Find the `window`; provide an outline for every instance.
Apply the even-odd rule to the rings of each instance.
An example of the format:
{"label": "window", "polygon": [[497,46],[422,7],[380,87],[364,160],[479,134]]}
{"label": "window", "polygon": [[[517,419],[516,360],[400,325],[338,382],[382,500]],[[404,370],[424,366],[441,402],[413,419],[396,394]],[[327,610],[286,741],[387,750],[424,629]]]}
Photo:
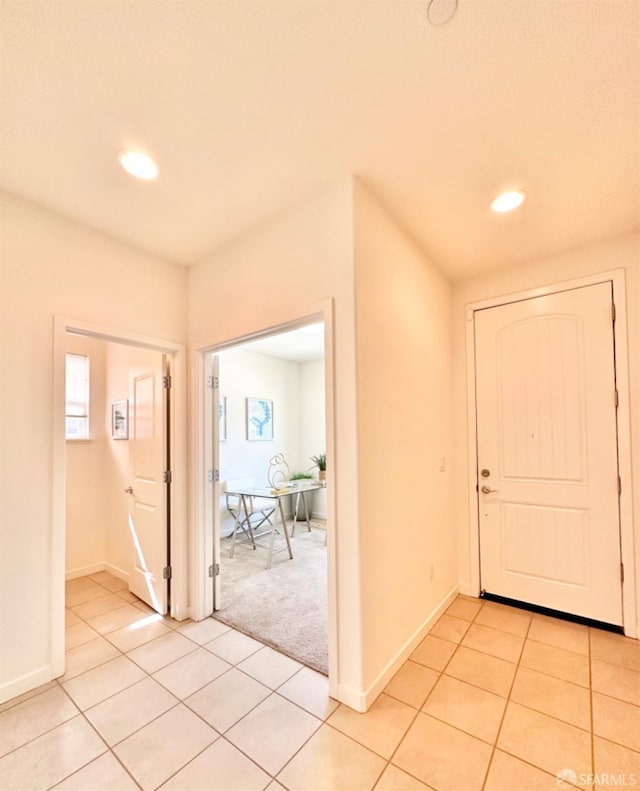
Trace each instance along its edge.
{"label": "window", "polygon": [[89,356],[73,354],[66,354],[66,405],[65,412],[66,422],[65,435],[66,439],[89,439]]}

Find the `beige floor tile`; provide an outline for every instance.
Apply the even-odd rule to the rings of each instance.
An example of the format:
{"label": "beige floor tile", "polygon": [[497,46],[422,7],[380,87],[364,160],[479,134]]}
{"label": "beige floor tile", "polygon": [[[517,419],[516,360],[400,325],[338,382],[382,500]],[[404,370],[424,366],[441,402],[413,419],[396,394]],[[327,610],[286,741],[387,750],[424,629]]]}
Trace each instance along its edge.
{"label": "beige floor tile", "polygon": [[329,697],[329,685],[327,677],[307,667],[304,667],[277,689],[278,693],[320,719],[326,719],[339,705],[337,701]]}
{"label": "beige floor tile", "polygon": [[73,649],[66,651],[65,658],[65,674],[60,680],[64,682],[86,671],[105,663],[110,660],[120,656],[120,652],[114,646],[101,636],[97,636],[97,638]]}
{"label": "beige floor tile", "polygon": [[125,605],[122,599],[113,594],[103,591],[105,595],[76,606],[72,608],[72,612],[82,619],[87,620],[110,611],[116,609]]}
{"label": "beige floor tile", "polygon": [[178,704],[178,700],[159,684],[149,677],[116,694],[84,712],[86,716],[109,746],[114,745],[171,708]]}
{"label": "beige floor tile", "polygon": [[275,776],[321,724],[320,720],[305,712],[295,705],[276,694],[272,694],[226,733],[226,738],[269,773]]}
{"label": "beige floor tile", "polygon": [[254,653],[262,648],[263,644],[235,630],[230,630],[206,644],[203,646],[234,666]]}
{"label": "beige floor tile", "polygon": [[410,658],[413,661],[438,671],[442,671],[458,646],[456,644],[428,634],[411,655]]}
{"label": "beige floor tile", "polygon": [[185,791],[185,789],[206,789],[215,787],[218,791],[262,791],[269,782],[270,777],[223,738],[220,738],[194,759],[162,786],[162,791]]}
{"label": "beige floor tile", "polygon": [[105,596],[106,592],[104,588],[90,581],[75,588],[67,588],[65,595],[65,603],[66,607],[71,608],[92,600]]}
{"label": "beige floor tile", "polygon": [[385,688],[385,693],[415,708],[421,707],[435,684],[439,676],[438,672],[408,659]]}
{"label": "beige floor tile", "polygon": [[104,571],[97,572],[93,574],[88,575],[88,579],[89,579],[98,584],[102,584],[105,582],[111,582],[117,578],[108,571],[102,570]]}
{"label": "beige floor tile", "polygon": [[590,628],[591,652],[592,659],[596,659],[640,672],[640,641],[602,630]]}
{"label": "beige floor tile", "polygon": [[526,640],[522,656],[520,661],[521,665],[585,687],[589,687],[590,681],[589,661],[588,657],[538,642]]}
{"label": "beige floor tile", "polygon": [[448,676],[442,676],[431,693],[424,707],[423,711],[431,716],[492,744],[495,740],[507,701],[502,697]]}
{"label": "beige floor tile", "polygon": [[277,688],[302,668],[301,664],[265,645],[258,652],[254,653],[239,664],[238,668],[267,686],[273,689]]}
{"label": "beige floor tile", "polygon": [[285,788],[283,786],[275,780],[272,780],[270,784],[266,787],[265,791],[282,791],[280,790]]}
{"label": "beige floor tile", "polygon": [[115,595],[117,596],[126,602],[133,604],[138,603],[140,600],[136,596],[126,589],[125,589],[115,591]]}
{"label": "beige floor tile", "polygon": [[591,766],[591,739],[589,733],[543,714],[524,707],[516,703],[509,702],[497,745],[501,749],[555,776],[559,770],[568,767],[578,772],[589,771]]}
{"label": "beige floor tile", "polygon": [[511,685],[516,669],[516,665],[495,657],[460,646],[446,669],[446,675],[462,680],[503,697],[508,696]]}
{"label": "beige floor tile", "polygon": [[128,589],[128,583],[111,575],[110,574],[111,578],[100,582],[100,585],[106,589],[111,592],[115,592]]}
{"label": "beige floor tile", "polygon": [[589,656],[589,628],[583,625],[535,614],[532,619],[528,634],[528,639],[554,646],[578,654]]}
{"label": "beige floor tile", "polygon": [[[613,785],[613,779],[622,776],[622,783],[618,783],[618,788],[625,788],[624,782],[627,788],[640,785],[640,752],[634,751],[595,736],[594,741],[594,771],[596,775],[602,776],[602,782],[595,785],[596,789],[606,788],[610,789]],[[609,780],[608,786],[604,784]]]}
{"label": "beige floor tile", "polygon": [[65,610],[65,628],[72,626],[81,622],[81,619],[71,609],[67,608]]}
{"label": "beige floor tile", "polygon": [[469,627],[469,622],[462,619],[445,614],[437,622],[429,632],[430,635],[444,639],[457,644],[461,641]]}
{"label": "beige floor tile", "polygon": [[151,674],[197,649],[197,645],[181,635],[174,632],[170,632],[128,652],[128,657],[147,672]]}
{"label": "beige floor tile", "polygon": [[470,627],[463,640],[461,645],[499,658],[511,662],[518,662],[524,639],[515,635],[489,627],[480,625],[474,622]]}
{"label": "beige floor tile", "polygon": [[144,790],[156,788],[217,739],[219,735],[184,705],[179,704],[114,747],[114,752]]}
{"label": "beige floor tile", "polygon": [[99,634],[87,624],[81,621],[81,622],[65,628],[65,649],[70,650],[97,638]]}
{"label": "beige floor tile", "polygon": [[481,601],[464,597],[457,597],[448,608],[446,612],[447,615],[459,618],[470,622],[473,621],[483,606]]}
{"label": "beige floor tile", "polygon": [[407,705],[382,693],[366,713],[359,713],[341,704],[327,721],[329,725],[339,730],[384,758],[389,759],[405,734],[416,715],[416,710]]}
{"label": "beige floor tile", "polygon": [[73,593],[82,590],[95,588],[96,584],[89,576],[84,576],[65,581],[65,594]]}
{"label": "beige floor tile", "polygon": [[519,667],[511,694],[511,700],[569,723],[585,730],[591,730],[591,707],[589,690],[582,687],[524,667]]}
{"label": "beige floor tile", "polygon": [[271,694],[271,690],[235,668],[231,669],[198,691],[193,695],[185,699],[185,704],[198,714],[220,733],[225,732]]}
{"label": "beige floor tile", "polygon": [[484,791],[557,791],[559,784],[556,776],[545,772],[497,749],[493,757]]}
{"label": "beige floor tile", "polygon": [[532,618],[531,614],[525,611],[494,603],[486,602],[476,619],[475,623],[510,633],[517,636],[522,637],[526,636]]}
{"label": "beige floor tile", "polygon": [[0,788],[12,791],[32,791],[49,788],[106,751],[107,747],[83,716],[77,716],[41,736],[0,759]]}
{"label": "beige floor tile", "polygon": [[138,787],[111,752],[107,752],[79,770],[55,787],[55,791],[137,791]]}
{"label": "beige floor tile", "polygon": [[278,778],[284,786],[292,791],[329,791],[367,791],[372,788],[383,769],[385,764],[384,760],[339,732],[324,724],[312,737],[279,774]]}
{"label": "beige floor tile", "polygon": [[439,791],[479,791],[482,787],[492,751],[490,745],[420,712],[400,746],[391,762],[395,765]]}
{"label": "beige floor tile", "polygon": [[78,709],[60,687],[56,686],[5,711],[0,714],[0,756],[4,755],[79,714]]}
{"label": "beige floor tile", "polygon": [[212,618],[207,618],[199,622],[190,621],[180,624],[177,631],[186,637],[201,645],[203,645],[229,631],[231,628]]}
{"label": "beige floor tile", "polygon": [[594,692],[592,696],[593,712],[593,732],[599,736],[640,752],[640,707]]}
{"label": "beige floor tile", "polygon": [[63,687],[79,708],[83,711],[130,686],[145,677],[145,673],[126,657],[120,656],[69,680],[63,683]]}
{"label": "beige floor tile", "polygon": [[417,779],[412,777],[405,772],[389,763],[375,787],[375,791],[424,791],[429,788]]}
{"label": "beige floor tile", "polygon": [[592,689],[608,696],[614,697],[640,707],[640,673],[623,667],[598,660],[592,660]]}
{"label": "beige floor tile", "polygon": [[103,635],[110,633],[129,625],[145,621],[145,615],[138,609],[132,605],[126,604],[124,606],[90,619],[86,622],[99,633]]}
{"label": "beige floor tile", "polygon": [[198,649],[175,661],[153,674],[154,678],[180,699],[186,698],[230,669],[230,665],[203,648]]}
{"label": "beige floor tile", "polygon": [[132,650],[154,639],[172,632],[162,621],[162,617],[157,614],[153,614],[144,619],[107,634],[106,638],[124,653]]}

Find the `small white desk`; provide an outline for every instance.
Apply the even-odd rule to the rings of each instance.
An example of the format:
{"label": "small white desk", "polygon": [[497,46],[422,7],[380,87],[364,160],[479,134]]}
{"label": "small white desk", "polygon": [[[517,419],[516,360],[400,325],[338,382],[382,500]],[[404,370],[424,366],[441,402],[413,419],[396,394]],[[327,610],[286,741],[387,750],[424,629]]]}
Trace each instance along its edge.
{"label": "small white desk", "polygon": [[[268,549],[268,554],[266,568],[270,570],[273,554],[286,550],[289,554],[289,559],[293,559],[289,533],[282,503],[284,498],[296,495],[293,530],[297,516],[300,496],[302,497],[308,529],[310,530],[309,513],[305,493],[324,488],[324,483],[315,481],[311,482],[292,482],[278,489],[267,487],[251,487],[226,490],[227,494],[239,498],[239,505],[235,517],[230,553],[231,558],[234,554],[238,528],[246,535],[241,543],[250,543],[254,549],[259,547]],[[287,546],[274,551],[274,540],[278,523],[281,525]],[[253,499],[272,501],[273,508],[265,513],[264,505],[259,509],[253,507]],[[270,534],[268,548],[256,543],[256,538]],[[264,517],[255,524],[252,524],[251,516],[258,514]]]}

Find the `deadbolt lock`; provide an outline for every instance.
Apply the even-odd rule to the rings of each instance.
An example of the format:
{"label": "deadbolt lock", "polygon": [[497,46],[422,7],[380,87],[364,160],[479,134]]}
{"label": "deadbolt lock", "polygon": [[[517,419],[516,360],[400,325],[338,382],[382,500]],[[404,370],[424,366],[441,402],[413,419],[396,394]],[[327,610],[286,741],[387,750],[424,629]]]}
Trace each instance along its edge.
{"label": "deadbolt lock", "polygon": [[486,469],[482,469],[480,474],[481,474],[482,477],[486,478],[490,476],[490,470]]}

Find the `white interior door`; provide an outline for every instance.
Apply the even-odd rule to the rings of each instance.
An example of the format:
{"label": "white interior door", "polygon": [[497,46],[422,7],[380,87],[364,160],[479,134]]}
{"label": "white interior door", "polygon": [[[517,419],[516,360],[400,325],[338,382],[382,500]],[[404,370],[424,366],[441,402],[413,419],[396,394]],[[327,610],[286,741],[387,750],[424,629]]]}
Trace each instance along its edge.
{"label": "white interior door", "polygon": [[208,433],[212,444],[211,449],[212,468],[214,472],[212,476],[212,501],[213,505],[212,514],[213,544],[213,610],[221,609],[221,578],[219,573],[220,565],[221,497],[219,475],[220,464],[219,459],[219,443],[222,438],[222,427],[226,425],[226,402],[225,406],[225,413],[221,413],[221,403],[219,383],[219,355],[211,355],[211,377],[210,381],[211,403],[210,413],[212,420],[210,429]]}
{"label": "white interior door", "polygon": [[165,473],[168,469],[168,388],[164,388],[164,377],[169,375],[169,359],[164,354],[157,367],[132,375],[129,428],[131,481],[129,499],[129,525],[132,541],[132,561],[129,577],[129,590],[161,614],[166,614],[168,605],[168,579],[164,579],[164,570],[168,565],[168,509],[169,483],[165,481]]}
{"label": "white interior door", "polygon": [[618,625],[622,624],[620,531],[619,527],[615,373],[611,283],[604,283],[475,311],[477,426],[481,585],[486,592]]}

